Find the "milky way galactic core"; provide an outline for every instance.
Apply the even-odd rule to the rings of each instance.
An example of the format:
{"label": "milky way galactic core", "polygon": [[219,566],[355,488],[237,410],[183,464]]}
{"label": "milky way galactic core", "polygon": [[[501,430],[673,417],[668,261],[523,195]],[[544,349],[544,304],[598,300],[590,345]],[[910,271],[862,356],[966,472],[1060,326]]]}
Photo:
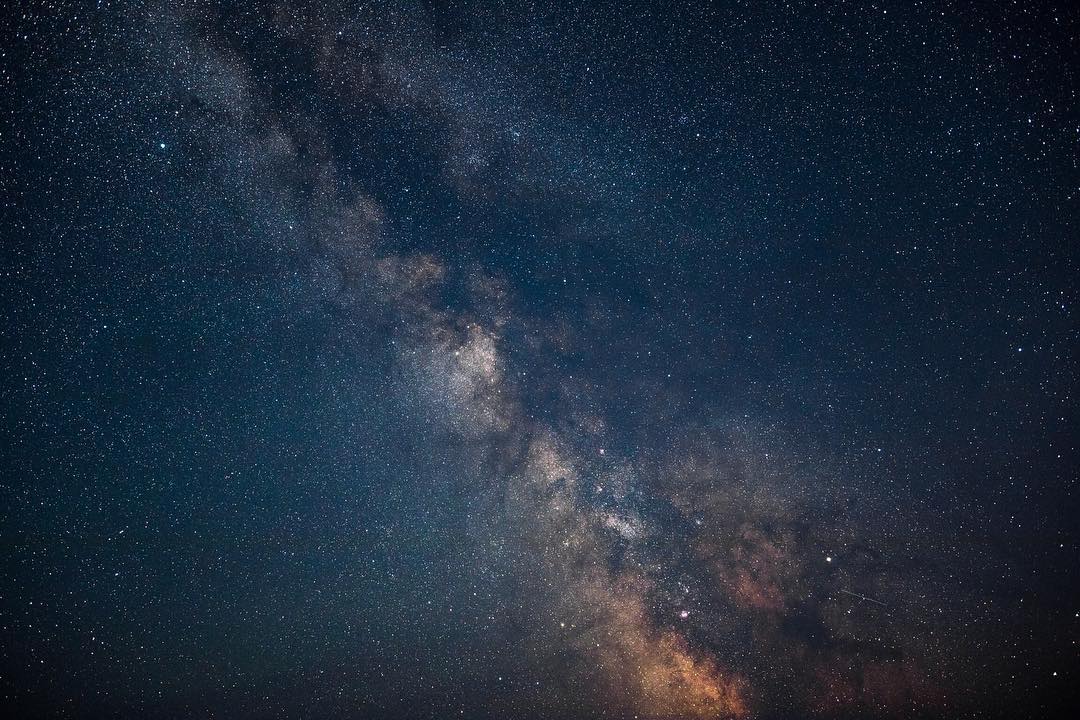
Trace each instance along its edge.
{"label": "milky way galactic core", "polygon": [[0,701],[6,718],[684,718],[1073,717],[1080,682],[1077,467],[1080,7],[1073,3],[863,3],[171,2],[20,3],[2,19],[2,239]]}

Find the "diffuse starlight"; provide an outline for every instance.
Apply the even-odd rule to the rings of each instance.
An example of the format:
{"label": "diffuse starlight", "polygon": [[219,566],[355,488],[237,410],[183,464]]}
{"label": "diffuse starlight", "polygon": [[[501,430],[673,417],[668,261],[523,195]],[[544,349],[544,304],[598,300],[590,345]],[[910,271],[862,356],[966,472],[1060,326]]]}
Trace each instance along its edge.
{"label": "diffuse starlight", "polygon": [[4,267],[4,540],[0,701],[20,717],[656,718],[1055,717],[1075,690],[1075,291],[1075,17],[1068,7],[718,5],[269,3],[250,6],[199,0],[28,8],[6,26],[12,71],[0,78],[17,102],[2,164],[16,172]]}

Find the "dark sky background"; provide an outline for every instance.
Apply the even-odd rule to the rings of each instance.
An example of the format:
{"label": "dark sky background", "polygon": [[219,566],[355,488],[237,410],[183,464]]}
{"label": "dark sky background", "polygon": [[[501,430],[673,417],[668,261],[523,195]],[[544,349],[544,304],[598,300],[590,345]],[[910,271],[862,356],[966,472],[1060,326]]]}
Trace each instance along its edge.
{"label": "dark sky background", "polygon": [[6,717],[629,718],[1073,717],[1080,681],[1077,308],[1080,301],[1080,5],[1069,2],[340,3],[100,2],[19,2],[5,9],[0,44],[0,458],[0,702]]}

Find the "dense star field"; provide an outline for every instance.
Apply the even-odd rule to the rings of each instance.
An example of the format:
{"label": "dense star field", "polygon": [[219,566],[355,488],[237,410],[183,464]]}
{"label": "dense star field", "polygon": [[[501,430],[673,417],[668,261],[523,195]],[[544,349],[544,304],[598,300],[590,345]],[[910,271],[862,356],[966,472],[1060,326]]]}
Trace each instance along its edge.
{"label": "dense star field", "polygon": [[13,718],[697,719],[1075,717],[1080,685],[1080,507],[1078,499],[1080,244],[1080,5],[997,2],[269,2],[97,2],[12,3],[0,21],[0,218],[0,715]]}

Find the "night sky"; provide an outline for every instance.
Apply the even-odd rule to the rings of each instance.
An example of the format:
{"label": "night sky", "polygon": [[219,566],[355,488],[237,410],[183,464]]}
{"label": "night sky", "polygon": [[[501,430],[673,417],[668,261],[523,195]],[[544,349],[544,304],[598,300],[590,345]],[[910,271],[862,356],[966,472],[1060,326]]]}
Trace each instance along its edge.
{"label": "night sky", "polygon": [[0,19],[0,706],[3,717],[140,718],[588,719],[1076,717],[1080,670],[1080,4],[1009,2],[291,2],[100,2],[13,2]]}

